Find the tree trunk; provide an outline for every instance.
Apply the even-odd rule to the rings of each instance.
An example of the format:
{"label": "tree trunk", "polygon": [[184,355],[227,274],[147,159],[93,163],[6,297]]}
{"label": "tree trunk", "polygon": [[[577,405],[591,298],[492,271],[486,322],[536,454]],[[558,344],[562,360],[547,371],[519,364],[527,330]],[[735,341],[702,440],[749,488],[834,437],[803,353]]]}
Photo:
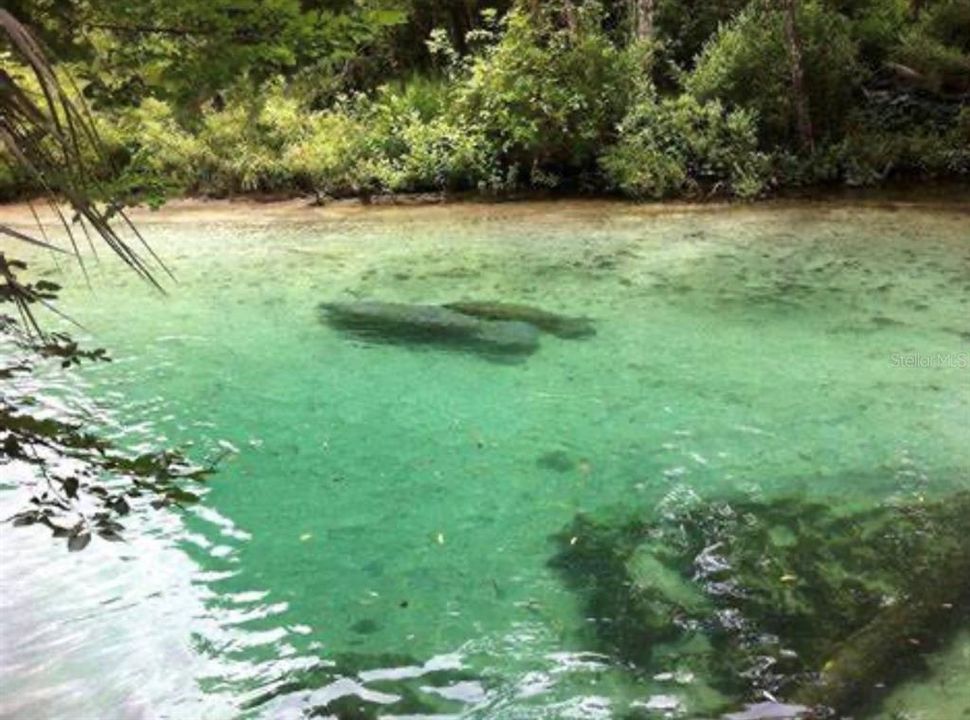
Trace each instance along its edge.
{"label": "tree trunk", "polygon": [[535,24],[538,23],[540,11],[540,4],[539,0],[527,0],[526,4],[533,23]]}
{"label": "tree trunk", "polygon": [[814,139],[808,100],[804,87],[803,57],[801,40],[797,27],[797,0],[782,0],[784,27],[789,57],[793,103],[795,110],[797,129],[803,149],[810,151],[814,150]]}
{"label": "tree trunk", "polygon": [[563,0],[563,15],[566,26],[573,37],[578,33],[578,25],[575,8],[573,5],[572,0]]}
{"label": "tree trunk", "polygon": [[640,41],[652,39],[654,30],[654,18],[655,0],[634,0],[635,15],[634,20],[635,38]]}

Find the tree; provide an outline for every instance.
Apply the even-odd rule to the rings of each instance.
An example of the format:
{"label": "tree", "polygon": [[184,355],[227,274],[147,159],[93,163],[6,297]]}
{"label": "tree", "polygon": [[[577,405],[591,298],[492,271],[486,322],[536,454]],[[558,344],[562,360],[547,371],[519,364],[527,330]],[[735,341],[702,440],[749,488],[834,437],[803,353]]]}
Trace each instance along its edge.
{"label": "tree", "polygon": [[705,46],[685,84],[687,91],[702,99],[718,99],[730,107],[745,107],[757,113],[759,132],[763,147],[786,151],[796,148],[810,149],[813,143],[830,141],[841,136],[847,123],[858,81],[863,75],[858,60],[858,52],[848,19],[817,0],[804,0],[787,5],[788,0],[753,3],[743,10],[729,23],[724,24]]}
{"label": "tree", "polygon": [[654,29],[654,22],[655,0],[632,0],[632,17],[636,20],[633,22],[635,38],[641,41],[653,39]]}
{"label": "tree", "polygon": [[[160,262],[125,214],[119,201],[106,195],[99,178],[107,160],[99,137],[89,113],[83,104],[79,106],[48,60],[37,39],[8,11],[0,9],[0,28],[18,56],[27,66],[31,74],[28,80],[19,80],[0,67],[0,138],[7,153],[44,190],[47,202],[57,214],[67,232],[74,253],[83,265],[75,232],[58,205],[60,197],[68,202],[76,215],[77,223],[87,237],[92,231],[133,270],[146,280],[158,286],[149,262],[119,235],[111,223],[112,218],[118,218],[133,231],[150,257],[162,267]],[[29,236],[12,228],[0,225],[0,233],[56,251],[60,250],[45,239]],[[22,306],[20,310],[30,317],[28,308]],[[29,80],[36,86],[36,93],[27,84]],[[99,198],[108,202],[100,205],[96,202]]]}
{"label": "tree", "polygon": [[408,19],[410,0],[181,0],[97,0],[61,0],[53,5],[36,0],[14,0],[27,23],[45,30],[44,35],[56,39],[67,54],[63,60],[82,59],[82,80],[90,97],[103,104],[136,103],[146,95],[175,101],[181,107],[194,113],[228,87],[247,79],[257,84],[278,75],[289,76],[304,67],[353,77],[349,65],[365,60],[366,50]]}
{"label": "tree", "polygon": [[814,143],[813,132],[808,100],[804,85],[803,50],[802,42],[797,27],[797,0],[782,0],[785,38],[789,58],[791,81],[792,102],[795,109],[795,114],[798,132],[803,149],[810,151],[814,151]]}

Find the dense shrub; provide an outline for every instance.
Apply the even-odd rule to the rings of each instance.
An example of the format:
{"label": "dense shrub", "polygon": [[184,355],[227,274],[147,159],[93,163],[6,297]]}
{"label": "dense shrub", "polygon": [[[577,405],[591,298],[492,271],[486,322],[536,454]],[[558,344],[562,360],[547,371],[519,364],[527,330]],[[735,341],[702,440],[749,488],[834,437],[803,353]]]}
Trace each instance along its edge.
{"label": "dense shrub", "polygon": [[964,177],[970,174],[970,108],[965,108],[947,131],[940,131],[932,126],[901,128],[886,130],[867,122],[850,121],[850,128],[843,139],[819,148],[811,155],[796,155],[789,152],[776,152],[772,160],[774,178],[779,185],[790,186],[837,182],[851,186],[874,186],[892,178],[925,178]]}
{"label": "dense shrub", "polygon": [[366,123],[372,129],[371,150],[382,162],[381,184],[384,189],[395,191],[471,189],[488,185],[491,173],[497,161],[495,149],[486,138],[475,118],[467,118],[456,112],[453,106],[457,89],[455,85],[413,80],[398,88],[382,88],[366,113]]}
{"label": "dense shrub", "polygon": [[623,115],[642,69],[638,65],[637,54],[617,48],[600,29],[600,15],[594,3],[575,8],[577,28],[560,25],[561,10],[555,2],[544,5],[538,19],[522,9],[509,14],[504,37],[476,60],[457,94],[458,116],[475,122],[498,153],[498,160],[507,171],[524,170],[545,178],[590,167]]}
{"label": "dense shrub", "polygon": [[877,69],[883,64],[894,47],[898,44],[900,36],[912,16],[910,0],[826,0],[827,7],[840,13],[848,19],[850,33],[858,48],[858,60],[870,69]]}
{"label": "dense shrub", "polygon": [[444,118],[437,118],[427,123],[411,122],[403,129],[401,137],[407,148],[396,168],[390,190],[422,190],[426,189],[449,190],[474,189],[488,190],[503,189],[505,179],[496,171],[494,150],[479,127],[456,124]]}
{"label": "dense shrub", "polygon": [[263,89],[258,98],[233,97],[224,109],[206,108],[195,127],[186,127],[178,121],[171,106],[163,101],[147,98],[137,107],[109,113],[101,124],[101,132],[123,167],[116,184],[128,193],[150,200],[169,194],[188,192],[217,195],[245,192],[265,192],[294,188],[293,172],[281,161],[285,148],[309,131],[297,103],[286,96],[278,82]]}
{"label": "dense shrub", "polygon": [[[735,20],[721,28],[705,48],[687,82],[687,90],[701,99],[719,99],[730,106],[747,108],[756,112],[760,122],[761,137],[769,145],[796,145],[794,108],[792,98],[789,56],[785,45],[781,13],[763,9],[757,2],[741,12]],[[850,107],[853,88],[861,76],[847,19],[815,1],[801,3],[797,23],[803,43],[803,64],[805,71],[805,87],[814,129],[821,140],[838,135]]]}
{"label": "dense shrub", "polygon": [[25,188],[28,186],[27,179],[23,177],[23,173],[17,171],[12,158],[8,156],[4,150],[0,149],[0,201],[10,201],[15,199],[23,193]]}
{"label": "dense shrub", "polygon": [[372,192],[378,183],[377,174],[370,160],[367,149],[367,128],[358,120],[343,112],[323,112],[304,119],[309,127],[304,136],[286,148],[281,161],[292,173],[297,184],[320,195],[339,196]]}
{"label": "dense shrub", "polygon": [[181,127],[175,118],[171,106],[166,103],[148,98],[137,107],[122,113],[114,112],[99,124],[99,129],[121,171],[115,183],[119,195],[131,195],[152,202],[159,202],[168,195],[183,193],[195,189],[198,174],[197,164],[202,148],[198,138]]}
{"label": "dense shrub", "polygon": [[309,130],[295,100],[286,96],[280,87],[269,86],[258,99],[234,98],[223,111],[206,111],[198,137],[203,149],[198,159],[201,186],[208,191],[220,194],[243,192],[274,192],[292,186],[292,174],[281,160],[286,146],[306,134]]}
{"label": "dense shrub", "polygon": [[660,198],[671,195],[696,194],[703,189],[743,197],[756,197],[764,188],[767,176],[767,157],[758,151],[755,119],[752,112],[738,109],[727,113],[718,101],[702,103],[689,95],[665,100],[647,99],[636,104],[620,126],[620,140],[602,156],[601,164],[610,184],[630,196],[640,198]]}
{"label": "dense shrub", "polygon": [[718,29],[721,24],[726,23],[748,4],[748,0],[656,0],[655,22],[658,35],[661,39],[661,62],[667,61],[675,63],[679,68],[691,69],[696,58],[707,41]]}
{"label": "dense shrub", "polygon": [[[436,190],[502,191],[528,187],[600,191],[607,188],[642,198],[711,194],[752,197],[771,187],[821,182],[876,183],[892,175],[967,175],[970,116],[963,93],[970,91],[970,0],[927,0],[916,14],[910,0],[798,0],[797,24],[803,43],[804,82],[816,141],[810,152],[797,143],[789,55],[779,6],[742,0],[656,0],[652,37],[633,40],[630,4],[595,0],[480,0],[485,13],[476,19],[432,2],[424,8],[434,17],[463,18],[459,25],[423,26],[424,47],[410,49],[407,56],[424,58],[420,66],[395,67],[383,50],[364,57],[336,47],[284,77],[266,79],[270,72],[240,72],[230,84],[187,103],[155,86],[153,65],[117,66],[109,73],[83,57],[71,66],[90,99],[111,160],[99,178],[112,189],[152,202],[183,193],[223,196],[238,193],[314,193],[329,196]],[[19,197],[38,189],[0,153],[0,199]],[[345,30],[369,42],[379,39],[356,18]],[[139,86],[134,94],[103,93],[128,83]],[[386,26],[410,31],[400,14]]]}
{"label": "dense shrub", "polygon": [[915,29],[943,44],[965,53],[970,53],[970,2],[966,0],[938,0],[923,12]]}
{"label": "dense shrub", "polygon": [[923,85],[936,92],[970,93],[970,0],[942,0],[924,11],[916,24],[905,32],[902,43],[893,52],[893,59],[917,73]]}
{"label": "dense shrub", "polygon": [[893,176],[913,176],[924,177],[965,175],[970,173],[970,108],[964,108],[958,122],[948,133],[939,134],[929,129],[913,128],[907,131],[887,133],[863,129],[846,137],[839,145],[844,179],[849,185],[873,185]]}

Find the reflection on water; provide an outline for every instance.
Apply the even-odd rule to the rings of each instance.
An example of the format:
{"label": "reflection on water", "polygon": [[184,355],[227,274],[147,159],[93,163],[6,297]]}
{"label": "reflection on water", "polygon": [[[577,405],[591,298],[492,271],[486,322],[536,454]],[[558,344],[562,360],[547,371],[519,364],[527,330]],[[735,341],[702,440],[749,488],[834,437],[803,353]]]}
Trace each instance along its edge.
{"label": "reflection on water", "polygon": [[[970,486],[970,370],[961,362],[970,332],[970,248],[965,211],[811,206],[658,213],[622,206],[560,203],[338,212],[274,222],[248,215],[231,222],[147,224],[148,236],[180,276],[171,298],[160,298],[108,263],[90,293],[70,270],[64,302],[116,362],[45,378],[42,399],[135,449],[174,443],[200,459],[233,450],[199,507],[185,513],[150,513],[124,545],[94,542],[84,553],[67,555],[40,531],[0,527],[0,717],[102,717],[108,707],[120,718],[340,717],[605,718],[715,715],[728,709],[710,667],[692,664],[684,647],[646,656],[665,659],[634,672],[625,654],[597,641],[588,600],[550,563],[579,514],[618,522],[686,499],[770,504],[781,497],[817,498],[837,511],[923,502]],[[511,304],[591,320],[596,335],[535,334],[539,350],[504,364],[442,344],[376,344],[321,323],[320,303],[443,305],[469,301]],[[966,641],[928,656],[930,679],[911,675],[871,717],[897,710],[950,719],[970,706],[950,679],[964,666]],[[652,558],[639,554],[634,565],[652,579],[663,574]],[[946,353],[954,362],[908,363],[904,358]],[[0,499],[7,516],[23,498],[10,489]]]}

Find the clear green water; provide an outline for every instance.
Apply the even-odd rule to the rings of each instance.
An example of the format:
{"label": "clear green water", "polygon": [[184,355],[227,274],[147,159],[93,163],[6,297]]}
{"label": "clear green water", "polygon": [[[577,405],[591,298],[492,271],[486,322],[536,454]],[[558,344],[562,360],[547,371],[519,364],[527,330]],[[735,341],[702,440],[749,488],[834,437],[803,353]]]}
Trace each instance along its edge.
{"label": "clear green water", "polygon": [[[108,260],[93,270],[94,292],[85,290],[76,269],[55,275],[68,286],[63,303],[116,362],[46,378],[44,391],[131,446],[185,444],[200,460],[229,442],[237,449],[191,513],[150,515],[125,547],[102,543],[79,555],[60,554],[43,534],[0,526],[0,717],[231,718],[265,695],[246,715],[287,719],[351,691],[379,704],[407,687],[451,718],[610,718],[671,687],[638,679],[593,650],[581,603],[546,564],[554,550],[550,537],[581,511],[644,507],[689,490],[706,497],[802,493],[856,504],[970,487],[970,218],[965,207],[922,209],[815,205],[657,212],[617,205],[558,203],[375,210],[279,218],[246,212],[230,222],[147,222],[146,235],[179,276],[169,298],[158,297]],[[317,303],[358,298],[416,302],[480,299],[521,302],[596,319],[597,336],[580,341],[544,336],[540,350],[520,364],[498,364],[469,353],[360,343],[319,323]],[[940,695],[902,688],[899,703],[922,712],[939,712]],[[702,679],[676,690],[691,713],[701,713],[711,696]],[[319,667],[352,654],[366,671],[347,679]],[[296,670],[317,667],[299,687],[280,687]],[[452,666],[469,671],[461,682],[433,670]],[[970,709],[970,699],[949,693],[948,708]],[[12,489],[0,496],[5,513],[20,501]],[[428,717],[401,710],[386,717]]]}

